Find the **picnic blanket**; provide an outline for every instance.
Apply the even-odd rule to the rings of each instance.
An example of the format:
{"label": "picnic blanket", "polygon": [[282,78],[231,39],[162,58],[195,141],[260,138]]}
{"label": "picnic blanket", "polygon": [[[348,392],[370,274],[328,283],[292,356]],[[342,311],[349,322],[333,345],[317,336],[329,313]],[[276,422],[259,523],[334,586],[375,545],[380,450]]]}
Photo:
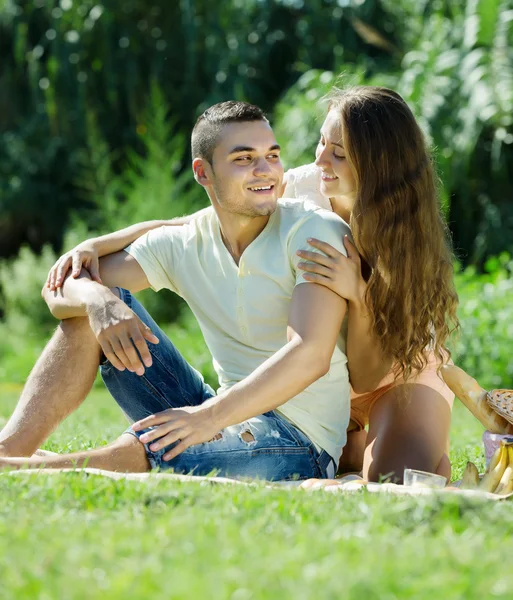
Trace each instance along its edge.
{"label": "picnic blanket", "polygon": [[[137,481],[142,482],[147,481],[164,480],[195,483],[206,485],[264,486],[271,489],[296,490],[301,485],[301,481],[256,482],[246,481],[222,477],[183,475],[171,473],[120,473],[91,468],[82,469],[30,469],[2,472],[0,476],[15,477],[40,476],[55,475],[65,473],[79,473],[95,477],[105,477],[116,480]],[[365,483],[351,475],[338,480],[338,485],[309,489],[303,491],[310,493],[322,491],[326,493],[345,494],[366,493],[405,496],[441,496],[450,495],[468,498],[501,501],[513,498],[513,493],[502,496],[476,489],[461,489],[457,487],[459,482],[445,488],[426,488],[400,485],[391,483]]]}

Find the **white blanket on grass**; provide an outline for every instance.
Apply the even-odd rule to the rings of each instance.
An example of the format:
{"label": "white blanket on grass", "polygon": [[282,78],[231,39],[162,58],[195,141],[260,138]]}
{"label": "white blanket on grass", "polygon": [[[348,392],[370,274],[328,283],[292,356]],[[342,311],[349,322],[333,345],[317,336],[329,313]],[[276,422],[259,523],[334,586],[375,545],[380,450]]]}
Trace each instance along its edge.
{"label": "white blanket on grass", "polygon": [[[162,479],[172,481],[207,484],[217,484],[251,486],[264,486],[268,488],[287,490],[299,488],[302,481],[254,482],[214,476],[210,477],[184,475],[169,473],[120,473],[91,468],[82,469],[36,469],[1,472],[0,476],[24,477],[29,476],[35,477],[68,473],[78,473],[89,476],[101,476],[116,480],[139,481],[153,481]],[[339,479],[337,485],[330,486],[304,491],[311,492],[322,491],[328,493],[375,493],[404,496],[432,496],[449,494],[462,497],[496,501],[505,500],[513,498],[513,493],[503,496],[478,490],[460,489],[454,485],[443,488],[431,488],[411,487],[389,483],[380,484],[376,483],[365,484],[351,476]]]}

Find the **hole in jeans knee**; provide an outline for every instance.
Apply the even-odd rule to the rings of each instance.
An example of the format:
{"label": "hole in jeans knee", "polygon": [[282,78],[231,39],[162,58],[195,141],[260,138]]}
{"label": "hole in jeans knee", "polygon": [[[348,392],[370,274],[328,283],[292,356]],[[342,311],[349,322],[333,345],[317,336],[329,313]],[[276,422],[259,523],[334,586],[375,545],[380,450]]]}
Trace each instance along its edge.
{"label": "hole in jeans knee", "polygon": [[239,433],[239,438],[244,442],[248,444],[252,444],[257,442],[253,434],[249,429],[245,429]]}
{"label": "hole in jeans knee", "polygon": [[210,443],[216,441],[222,440],[223,438],[223,434],[220,432],[217,434],[211,439],[207,442]]}

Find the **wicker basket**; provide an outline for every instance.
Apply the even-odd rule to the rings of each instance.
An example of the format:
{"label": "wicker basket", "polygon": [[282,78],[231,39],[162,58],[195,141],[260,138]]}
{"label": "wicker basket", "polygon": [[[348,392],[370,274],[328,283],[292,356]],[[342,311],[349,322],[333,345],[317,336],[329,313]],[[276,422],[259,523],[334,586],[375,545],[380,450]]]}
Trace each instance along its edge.
{"label": "wicker basket", "polygon": [[513,390],[507,390],[497,389],[487,393],[487,403],[492,409],[504,418],[511,424],[513,424]]}

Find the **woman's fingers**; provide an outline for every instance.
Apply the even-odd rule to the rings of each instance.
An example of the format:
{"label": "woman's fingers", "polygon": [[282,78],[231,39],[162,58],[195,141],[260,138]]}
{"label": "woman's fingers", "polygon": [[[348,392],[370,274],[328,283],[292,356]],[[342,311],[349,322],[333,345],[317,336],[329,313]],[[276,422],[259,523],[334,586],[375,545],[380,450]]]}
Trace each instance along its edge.
{"label": "woman's fingers", "polygon": [[72,256],[72,277],[76,278],[77,277],[78,277],[81,271],[82,266],[82,262],[83,262],[79,254],[80,253],[74,252]]}
{"label": "woman's fingers", "polygon": [[297,255],[309,261],[317,263],[327,267],[333,266],[333,259],[325,256],[325,255],[317,252],[313,252],[304,250],[298,250]]}
{"label": "woman's fingers", "polygon": [[58,260],[51,268],[48,273],[46,282],[46,286],[49,287],[51,286],[51,281],[53,277],[53,274],[57,266],[58,262]]}
{"label": "woman's fingers", "polygon": [[65,277],[71,265],[71,260],[69,256],[62,259],[60,263],[58,268],[56,277],[54,283],[54,288],[57,289],[62,286]]}
{"label": "woman's fingers", "polygon": [[343,239],[344,245],[346,249],[348,258],[351,259],[355,259],[360,260],[360,256],[357,249],[351,241],[348,235],[346,234]]}
{"label": "woman's fingers", "polygon": [[99,261],[98,257],[96,257],[92,259],[89,269],[90,273],[90,274],[93,280],[101,284],[103,284],[100,276],[99,265]]}
{"label": "woman's fingers", "polygon": [[316,273],[329,279],[332,275],[332,269],[326,267],[319,264],[308,262],[300,262],[297,267],[309,273]]}
{"label": "woman's fingers", "polygon": [[49,286],[52,291],[56,289],[55,284],[60,265],[62,261],[62,257],[56,261],[56,262],[52,268],[49,275]]}
{"label": "woman's fingers", "polygon": [[310,281],[324,286],[336,292],[335,284],[332,279],[330,279],[324,276],[319,274],[306,272],[303,277],[306,281]]}
{"label": "woman's fingers", "polygon": [[339,251],[329,244],[321,241],[314,238],[310,238],[306,241],[312,246],[320,250],[325,253],[328,257],[333,258],[338,258],[341,254]]}

